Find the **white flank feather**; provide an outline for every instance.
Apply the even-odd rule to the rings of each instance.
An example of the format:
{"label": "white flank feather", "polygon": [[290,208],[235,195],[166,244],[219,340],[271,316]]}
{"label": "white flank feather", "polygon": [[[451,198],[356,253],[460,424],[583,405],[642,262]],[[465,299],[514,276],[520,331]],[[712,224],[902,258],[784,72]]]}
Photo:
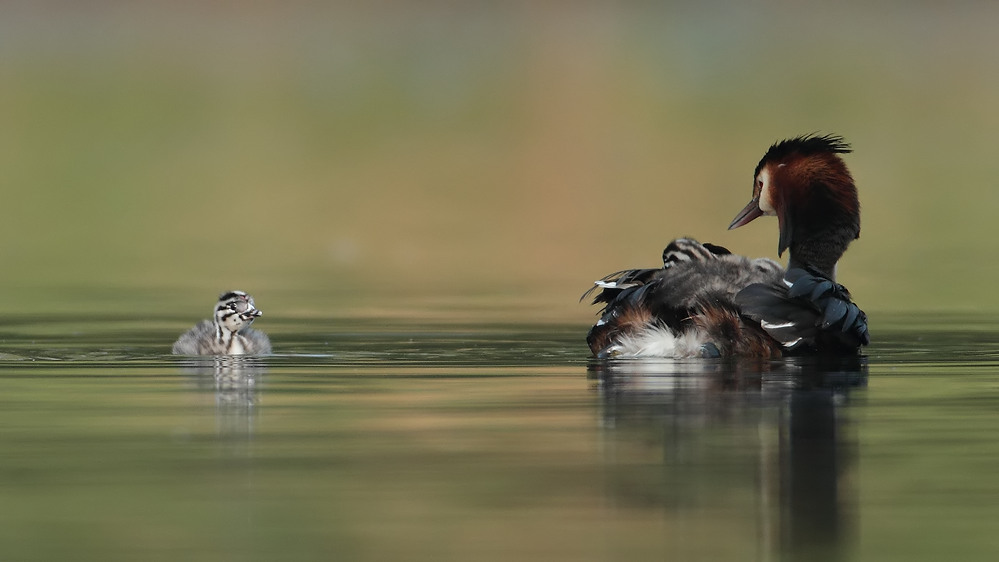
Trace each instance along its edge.
{"label": "white flank feather", "polygon": [[665,326],[652,326],[636,334],[622,336],[611,352],[612,357],[653,357],[676,358],[701,357],[702,353],[701,347],[703,343],[700,334],[694,331],[677,334]]}

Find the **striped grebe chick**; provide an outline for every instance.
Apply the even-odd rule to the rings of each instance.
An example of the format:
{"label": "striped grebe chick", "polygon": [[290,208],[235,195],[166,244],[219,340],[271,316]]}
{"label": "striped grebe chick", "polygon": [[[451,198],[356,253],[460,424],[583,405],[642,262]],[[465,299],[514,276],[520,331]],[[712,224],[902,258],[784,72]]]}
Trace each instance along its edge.
{"label": "striped grebe chick", "polygon": [[173,345],[172,352],[179,355],[252,355],[267,354],[271,352],[271,343],[263,332],[249,328],[254,320],[263,314],[256,308],[252,297],[243,291],[230,291],[220,295],[219,299],[215,306],[212,320],[204,320],[182,335]]}

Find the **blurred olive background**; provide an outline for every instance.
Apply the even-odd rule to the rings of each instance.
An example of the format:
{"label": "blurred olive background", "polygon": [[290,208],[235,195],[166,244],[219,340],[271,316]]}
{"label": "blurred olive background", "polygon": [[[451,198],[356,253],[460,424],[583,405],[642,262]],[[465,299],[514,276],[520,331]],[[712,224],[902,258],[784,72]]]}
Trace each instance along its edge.
{"label": "blurred olive background", "polygon": [[0,19],[0,311],[103,310],[150,302],[181,311],[209,309],[217,291],[238,287],[255,293],[264,310],[279,315],[353,313],[418,314],[461,301],[570,321],[588,322],[595,311],[576,301],[592,280],[620,268],[658,265],[662,246],[684,234],[724,245],[741,253],[776,257],[777,225],[771,218],[729,233],[724,229],[750,196],[753,167],[774,140],[814,131],[842,133],[857,151],[846,158],[862,191],[863,233],[840,266],[840,278],[871,313],[911,310],[994,310],[999,197],[996,187],[999,120],[999,5],[987,2],[673,2],[260,2],[64,2],[4,2]]}

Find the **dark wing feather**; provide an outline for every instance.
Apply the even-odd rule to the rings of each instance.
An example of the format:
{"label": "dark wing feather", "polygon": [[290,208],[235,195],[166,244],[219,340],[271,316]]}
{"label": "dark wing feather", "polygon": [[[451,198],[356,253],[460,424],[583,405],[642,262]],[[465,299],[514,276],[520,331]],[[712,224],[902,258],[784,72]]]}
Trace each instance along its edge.
{"label": "dark wing feather", "polygon": [[817,271],[794,268],[787,272],[783,285],[754,284],[743,289],[736,297],[736,302],[744,315],[758,322],[767,333],[791,350],[805,348],[828,352],[841,352],[856,349],[869,343],[869,336],[866,316],[852,300],[846,288],[833,282]]}
{"label": "dark wing feather", "polygon": [[[795,268],[789,271],[784,279],[791,284],[789,292],[795,290],[799,284],[813,285],[809,298],[822,313],[820,343],[839,344],[849,348],[856,348],[862,345],[868,345],[870,341],[866,315],[852,300],[852,296],[845,287],[825,278],[819,271],[810,268],[806,269]],[[815,279],[821,279],[817,284]]]}
{"label": "dark wing feather", "polygon": [[750,285],[738,293],[735,300],[743,315],[759,323],[768,334],[788,349],[794,349],[805,346],[813,345],[818,332],[817,325],[820,313],[808,300],[789,297],[787,290],[779,285],[757,283]]}
{"label": "dark wing feather", "polygon": [[656,268],[654,269],[643,269],[623,270],[608,275],[595,282],[593,286],[581,296],[580,302],[599,289],[601,291],[595,295],[592,304],[603,302],[610,303],[625,289],[647,284],[662,269]]}

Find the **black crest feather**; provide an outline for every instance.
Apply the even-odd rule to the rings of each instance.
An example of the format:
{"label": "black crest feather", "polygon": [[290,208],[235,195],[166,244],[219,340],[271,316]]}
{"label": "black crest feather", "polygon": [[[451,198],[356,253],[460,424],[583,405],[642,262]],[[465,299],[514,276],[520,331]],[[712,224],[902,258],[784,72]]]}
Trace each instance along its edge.
{"label": "black crest feather", "polygon": [[773,144],[759,162],[754,172],[754,179],[767,162],[784,160],[793,155],[806,156],[822,153],[829,153],[840,154],[852,152],[852,148],[841,136],[832,134],[820,135],[813,133],[779,141]]}

